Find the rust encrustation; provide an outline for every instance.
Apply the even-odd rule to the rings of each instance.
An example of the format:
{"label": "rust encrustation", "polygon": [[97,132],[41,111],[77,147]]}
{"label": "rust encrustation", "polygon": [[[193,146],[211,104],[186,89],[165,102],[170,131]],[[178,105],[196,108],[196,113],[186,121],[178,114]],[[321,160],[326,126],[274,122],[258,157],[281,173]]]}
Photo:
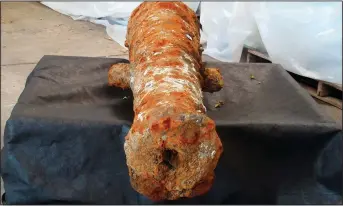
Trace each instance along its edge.
{"label": "rust encrustation", "polygon": [[[201,52],[199,23],[195,13],[182,2],[143,2],[132,12],[127,29],[126,44],[129,50],[130,66],[120,66],[117,72],[112,68],[109,73],[110,84],[126,88],[130,87],[134,97],[134,121],[125,141],[124,148],[132,186],[140,193],[156,201],[166,199],[174,200],[183,197],[194,197],[205,193],[211,188],[214,178],[214,171],[223,150],[221,142],[217,134],[214,121],[205,115],[206,109],[202,101],[203,97],[202,91],[204,86],[212,84],[203,78],[203,74],[210,75],[211,81],[222,85],[222,79],[219,70],[213,69],[207,71],[203,69],[201,58]],[[223,86],[215,87],[213,91],[217,91]]]}

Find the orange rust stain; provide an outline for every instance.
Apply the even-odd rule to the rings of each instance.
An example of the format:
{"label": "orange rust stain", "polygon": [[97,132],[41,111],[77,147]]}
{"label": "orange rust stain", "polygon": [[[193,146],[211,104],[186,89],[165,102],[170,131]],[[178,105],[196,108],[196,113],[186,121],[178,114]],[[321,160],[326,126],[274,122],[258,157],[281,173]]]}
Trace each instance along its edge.
{"label": "orange rust stain", "polygon": [[158,4],[158,8],[161,9],[166,9],[177,10],[178,8],[173,4],[171,4],[167,2],[161,2]]}
{"label": "orange rust stain", "polygon": [[160,47],[164,46],[169,42],[167,40],[163,39],[159,40],[156,41],[156,46]]}
{"label": "orange rust stain", "polygon": [[168,119],[167,117],[164,121],[163,119],[163,125],[165,130],[169,129],[171,125],[171,120],[169,116]]}
{"label": "orange rust stain", "polygon": [[184,135],[180,136],[180,142],[184,144],[192,144],[196,143],[199,138],[200,134],[201,133],[197,132],[194,134],[194,136],[189,137]]}
{"label": "orange rust stain", "polygon": [[151,131],[154,132],[158,132],[159,130],[159,124],[158,123],[154,123],[151,127]]}
{"label": "orange rust stain", "polygon": [[194,83],[199,81],[197,80],[199,79],[195,79],[189,76],[182,75],[177,73],[173,73],[169,75],[171,78],[186,80],[186,81]]}
{"label": "orange rust stain", "polygon": [[188,96],[188,94],[184,92],[178,92],[174,91],[169,93],[171,94],[169,95],[176,97],[184,97]]}
{"label": "orange rust stain", "polygon": [[171,60],[167,60],[163,61],[157,61],[150,63],[150,66],[157,67],[176,67],[181,66],[179,67],[183,66],[183,63],[179,61]]}
{"label": "orange rust stain", "polygon": [[143,57],[141,58],[140,58],[139,62],[140,64],[146,61],[146,59],[147,58]]}
{"label": "orange rust stain", "polygon": [[154,75],[154,80],[157,82],[162,80],[165,76],[166,75],[156,75],[155,77]]}
{"label": "orange rust stain", "polygon": [[213,131],[211,130],[215,129],[215,125],[213,121],[209,121],[207,126],[208,130]]}
{"label": "orange rust stain", "polygon": [[159,132],[168,130],[171,126],[171,119],[172,118],[168,117],[164,119],[162,119],[152,124],[151,129],[152,132]]}

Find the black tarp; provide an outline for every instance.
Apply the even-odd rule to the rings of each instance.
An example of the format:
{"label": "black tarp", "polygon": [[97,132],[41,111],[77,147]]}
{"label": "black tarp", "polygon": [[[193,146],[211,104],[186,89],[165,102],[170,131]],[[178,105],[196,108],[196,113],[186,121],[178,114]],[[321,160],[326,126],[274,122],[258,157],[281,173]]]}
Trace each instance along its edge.
{"label": "black tarp", "polygon": [[[4,147],[2,151],[1,172],[4,182],[7,204],[61,204],[65,203],[90,204],[151,204],[149,200],[135,192],[130,186],[123,148],[124,138],[130,126],[133,117],[131,92],[107,86],[107,71],[111,64],[127,61],[121,59],[55,56],[44,56],[27,79],[26,85],[6,125],[4,139]],[[341,200],[342,186],[342,134],[338,126],[319,109],[313,99],[277,64],[248,64],[209,62],[206,66],[219,67],[225,79],[225,87],[219,93],[205,93],[204,102],[208,110],[208,115],[216,121],[217,129],[224,147],[224,152],[216,169],[216,180],[211,190],[205,196],[162,203],[179,204],[310,204],[335,203]],[[219,101],[226,102],[220,109],[213,106]],[[252,74],[256,79],[251,79]]]}

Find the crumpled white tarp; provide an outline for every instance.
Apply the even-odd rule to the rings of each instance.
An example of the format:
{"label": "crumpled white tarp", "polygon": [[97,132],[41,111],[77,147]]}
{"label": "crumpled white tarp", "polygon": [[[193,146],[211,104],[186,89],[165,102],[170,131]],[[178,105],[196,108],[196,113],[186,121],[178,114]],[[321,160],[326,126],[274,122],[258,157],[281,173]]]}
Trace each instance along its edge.
{"label": "crumpled white tarp", "polygon": [[231,61],[238,62],[244,45],[255,48],[263,52],[267,52],[273,63],[280,63],[286,70],[315,79],[323,80],[334,83],[342,84],[342,7],[341,2],[201,2],[201,15],[200,19],[203,27],[204,32],[207,36],[207,46],[204,53],[222,61]]}
{"label": "crumpled white tarp", "polygon": [[[201,41],[207,44],[203,53],[219,60],[229,62],[239,62],[244,44],[260,51],[267,52],[273,63],[279,63],[287,70],[308,77],[335,83],[342,84],[342,11],[341,2],[200,2],[184,2],[195,11],[200,6],[201,15],[200,19],[203,29]],[[141,2],[41,2],[45,5],[76,20],[87,20],[99,24],[104,25],[109,36],[124,47],[127,25],[130,14]]]}

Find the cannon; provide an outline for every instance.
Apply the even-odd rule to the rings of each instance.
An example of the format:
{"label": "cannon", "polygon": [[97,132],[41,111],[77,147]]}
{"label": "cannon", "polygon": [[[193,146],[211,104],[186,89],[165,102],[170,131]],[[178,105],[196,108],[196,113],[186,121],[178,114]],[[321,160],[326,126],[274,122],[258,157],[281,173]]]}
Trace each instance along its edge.
{"label": "cannon", "polygon": [[129,63],[114,64],[109,70],[108,75],[109,85],[132,90],[134,100],[134,118],[133,123],[125,139],[124,149],[132,187],[140,193],[155,201],[166,200],[173,200],[184,197],[192,197],[204,194],[211,188],[214,180],[214,170],[223,151],[222,144],[216,130],[215,122],[206,115],[206,108],[203,103],[203,92],[217,92],[223,87],[223,79],[218,68],[205,68],[202,59],[202,48],[200,42],[200,23],[195,13],[182,2],[142,2],[131,14],[128,25],[125,45],[129,50]]}

